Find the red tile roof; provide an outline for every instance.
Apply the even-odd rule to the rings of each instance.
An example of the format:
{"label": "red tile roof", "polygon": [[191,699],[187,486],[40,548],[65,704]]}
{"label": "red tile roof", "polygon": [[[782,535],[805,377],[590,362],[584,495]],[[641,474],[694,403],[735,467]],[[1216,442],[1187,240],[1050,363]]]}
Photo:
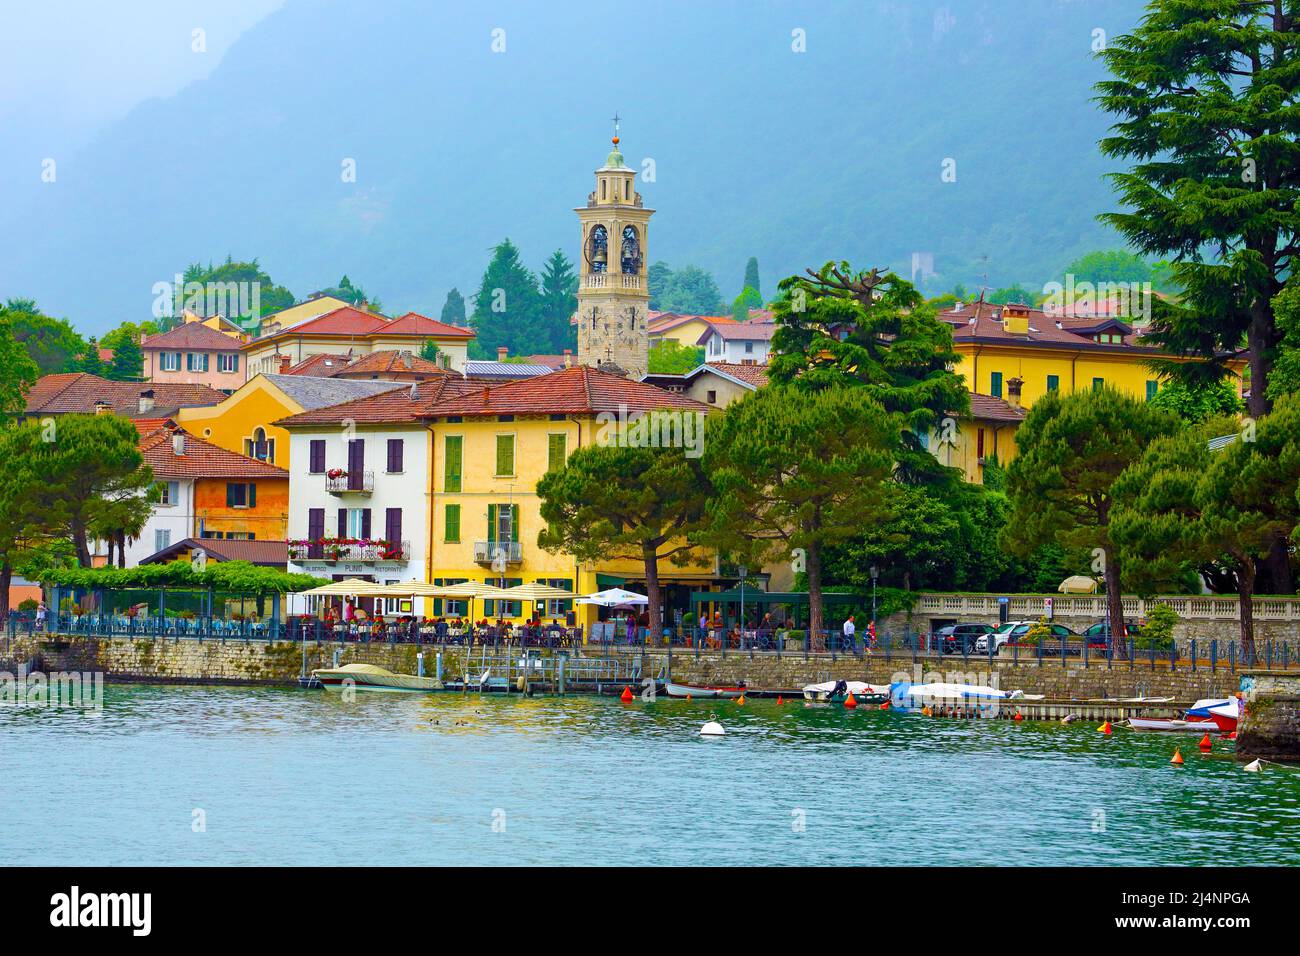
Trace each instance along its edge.
{"label": "red tile roof", "polygon": [[[1112,317],[1084,318],[1060,317],[1035,309],[1027,309],[1029,332],[1023,335],[1006,331],[1003,324],[1003,306],[977,301],[939,314],[939,318],[952,326],[954,343],[1017,344],[1042,347],[1127,352],[1139,351],[1145,353],[1156,351],[1154,347],[1141,344],[1141,335],[1129,325]],[[1090,335],[1109,327],[1123,334],[1123,344],[1100,343],[1093,341]]]}
{"label": "red tile roof", "polygon": [[244,340],[223,333],[196,321],[183,324],[160,334],[145,337],[141,344],[142,350],[180,350],[231,351],[239,349]]}
{"label": "red tile roof", "polygon": [[389,350],[382,350],[357,357],[349,363],[319,373],[327,376],[344,378],[378,376],[389,374],[423,375],[427,376],[452,375],[450,371],[432,361],[407,351]]}
{"label": "red tile roof", "polygon": [[488,387],[466,395],[441,401],[429,412],[429,417],[498,415],[503,414],[594,414],[602,412],[619,413],[621,409],[634,413],[659,409],[678,409],[709,412],[710,407],[677,393],[584,366],[576,366],[547,374]]}
{"label": "red tile roof", "polygon": [[722,324],[737,325],[736,321],[730,316],[692,315],[673,313],[649,313],[648,318],[647,330],[653,334],[663,333],[693,321],[702,321],[708,324]]}
{"label": "red tile roof", "polygon": [[378,331],[384,335],[410,335],[422,337],[458,337],[467,339],[475,337],[473,329],[447,324],[413,312],[409,312],[391,321]]}
{"label": "red tile roof", "polygon": [[327,377],[333,375],[336,370],[350,363],[354,357],[350,354],[323,353],[310,356],[287,370],[287,374],[296,375],[322,376]]}
{"label": "red tile roof", "polygon": [[767,341],[772,338],[775,328],[774,324],[766,323],[732,323],[714,323],[697,339],[697,344],[704,344],[715,333],[725,340],[747,341]]}
{"label": "red tile roof", "polygon": [[141,560],[141,564],[164,563],[175,559],[185,552],[194,549],[203,549],[208,556],[218,561],[240,560],[263,566],[287,567],[288,552],[287,541],[201,538],[185,538]]}
{"label": "red tile roof", "polygon": [[288,428],[325,424],[336,425],[346,420],[364,424],[402,423],[419,421],[440,398],[456,396],[481,389],[481,384],[467,381],[455,375],[443,375],[413,384],[416,391],[413,398],[411,386],[400,387],[374,395],[307,411],[279,420],[273,424]]}
{"label": "red tile roof", "polygon": [[247,343],[244,348],[254,347],[282,336],[300,334],[363,337],[387,325],[388,321],[384,316],[350,306],[344,306],[285,327]]}
{"label": "red tile roof", "polygon": [[740,379],[756,388],[762,387],[768,383],[768,373],[766,364],[750,364],[716,362],[707,364],[708,367]]}
{"label": "red tile roof", "polygon": [[[161,413],[183,407],[198,407],[215,405],[227,397],[223,392],[204,385],[193,384],[111,381],[89,373],[63,373],[41,377],[27,393],[26,414],[94,413],[98,402],[105,402],[112,411],[130,418],[147,417],[161,417]],[[153,408],[142,412],[139,407],[140,395],[147,390],[153,392]]]}
{"label": "red tile roof", "polygon": [[[163,427],[143,436],[140,441],[140,450],[156,476],[165,479],[190,479],[199,478],[288,479],[288,473],[285,469],[227,450],[182,431]],[[176,455],[172,437],[178,434],[184,437],[184,454]]]}
{"label": "red tile roof", "polygon": [[988,421],[1021,422],[1025,417],[1027,410],[1011,405],[1001,398],[970,392],[971,419]]}

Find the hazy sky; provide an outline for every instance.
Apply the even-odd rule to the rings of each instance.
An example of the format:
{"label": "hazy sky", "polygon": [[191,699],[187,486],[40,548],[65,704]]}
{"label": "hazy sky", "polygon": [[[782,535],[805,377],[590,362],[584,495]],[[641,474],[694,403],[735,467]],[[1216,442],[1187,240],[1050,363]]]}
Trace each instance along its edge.
{"label": "hazy sky", "polygon": [[[0,31],[0,150],[9,137],[47,141],[51,150],[76,147],[146,98],[170,95],[211,72],[237,36],[283,4],[286,0],[120,0],[110,3],[99,0],[47,0],[38,4],[4,0],[4,29]],[[193,51],[195,29],[203,29],[206,52]]]}

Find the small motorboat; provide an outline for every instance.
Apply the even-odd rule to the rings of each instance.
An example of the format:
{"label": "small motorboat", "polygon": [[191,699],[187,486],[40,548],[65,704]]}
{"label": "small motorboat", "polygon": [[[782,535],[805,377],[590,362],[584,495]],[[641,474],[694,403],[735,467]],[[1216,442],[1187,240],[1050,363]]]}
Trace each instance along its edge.
{"label": "small motorboat", "polygon": [[894,682],[889,689],[890,710],[906,713],[917,713],[929,708],[932,712],[941,713],[955,712],[964,715],[982,717],[997,717],[1005,700],[1041,700],[1043,695],[1026,695],[1017,690],[1009,692],[988,686],[937,682],[926,684],[917,684],[909,682]]}
{"label": "small motorboat", "polygon": [[838,680],[806,685],[802,690],[804,699],[810,701],[836,703],[843,702],[851,692],[857,703],[868,704],[880,704],[889,699],[889,687],[885,685],[872,685],[866,682]]}
{"label": "small motorboat", "polygon": [[420,693],[443,689],[443,683],[436,678],[395,673],[377,665],[358,663],[351,663],[338,668],[312,670],[312,674],[326,690],[342,690],[348,687],[370,691]]}
{"label": "small motorboat", "polygon": [[694,699],[737,699],[746,693],[748,689],[744,682],[734,685],[695,685],[681,684],[668,681],[665,684],[665,691],[669,697],[680,698],[690,697]]}
{"label": "small motorboat", "polygon": [[1201,734],[1208,732],[1218,733],[1219,731],[1212,721],[1190,721],[1183,719],[1170,719],[1131,717],[1127,719],[1127,726],[1131,729],[1137,731],[1172,732],[1189,732]]}
{"label": "small motorboat", "polygon": [[1210,724],[1220,732],[1230,733],[1236,730],[1241,716],[1241,700],[1235,697],[1224,699],[1204,699],[1196,701],[1186,712],[1186,722],[1202,725]]}

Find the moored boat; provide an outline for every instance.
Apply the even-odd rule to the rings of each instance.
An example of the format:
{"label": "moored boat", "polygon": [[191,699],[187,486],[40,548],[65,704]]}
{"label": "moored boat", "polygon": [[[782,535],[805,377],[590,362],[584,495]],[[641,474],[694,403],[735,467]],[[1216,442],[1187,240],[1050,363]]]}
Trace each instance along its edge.
{"label": "moored boat", "polygon": [[311,673],[326,690],[341,690],[347,687],[371,691],[421,693],[443,689],[443,683],[435,678],[395,673],[377,665],[358,663],[351,663],[338,668],[316,669]]}
{"label": "moored boat", "polygon": [[890,710],[906,713],[922,712],[927,709],[940,712],[958,712],[964,715],[983,717],[997,717],[1005,700],[1041,700],[1043,695],[1026,695],[1019,691],[1008,692],[990,686],[936,682],[925,684],[917,684],[909,682],[894,682],[889,689]]}
{"label": "moored boat", "polygon": [[1186,712],[1187,722],[1203,725],[1209,724],[1219,731],[1225,733],[1230,733],[1236,730],[1240,718],[1241,702],[1237,697],[1223,699],[1204,699],[1196,701]]}
{"label": "moored boat", "polygon": [[885,685],[874,685],[861,681],[849,681],[839,680],[806,685],[802,690],[804,699],[810,701],[839,703],[845,701],[850,692],[858,703],[867,704],[879,704],[889,699],[889,687]]}
{"label": "moored boat", "polygon": [[1218,728],[1210,721],[1191,721],[1184,719],[1174,719],[1131,717],[1127,721],[1127,726],[1136,731],[1175,732],[1189,732],[1203,734],[1207,732],[1219,732]]}
{"label": "moored boat", "polygon": [[680,698],[690,697],[694,699],[736,699],[742,696],[748,689],[743,682],[736,685],[694,685],[682,684],[669,681],[665,683],[665,691],[669,697]]}

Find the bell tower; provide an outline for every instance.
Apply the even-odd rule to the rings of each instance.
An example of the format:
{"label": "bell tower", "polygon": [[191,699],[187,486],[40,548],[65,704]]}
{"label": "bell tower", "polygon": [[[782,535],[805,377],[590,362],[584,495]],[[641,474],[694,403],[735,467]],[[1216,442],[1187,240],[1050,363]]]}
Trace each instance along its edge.
{"label": "bell tower", "polygon": [[645,208],[635,187],[636,171],[626,165],[619,147],[618,116],[614,116],[613,147],[603,166],[595,171],[595,189],[589,194],[586,205],[576,209],[581,225],[580,280],[578,295],[577,362],[594,367],[616,366],[636,381],[648,372],[648,222],[654,210]]}

